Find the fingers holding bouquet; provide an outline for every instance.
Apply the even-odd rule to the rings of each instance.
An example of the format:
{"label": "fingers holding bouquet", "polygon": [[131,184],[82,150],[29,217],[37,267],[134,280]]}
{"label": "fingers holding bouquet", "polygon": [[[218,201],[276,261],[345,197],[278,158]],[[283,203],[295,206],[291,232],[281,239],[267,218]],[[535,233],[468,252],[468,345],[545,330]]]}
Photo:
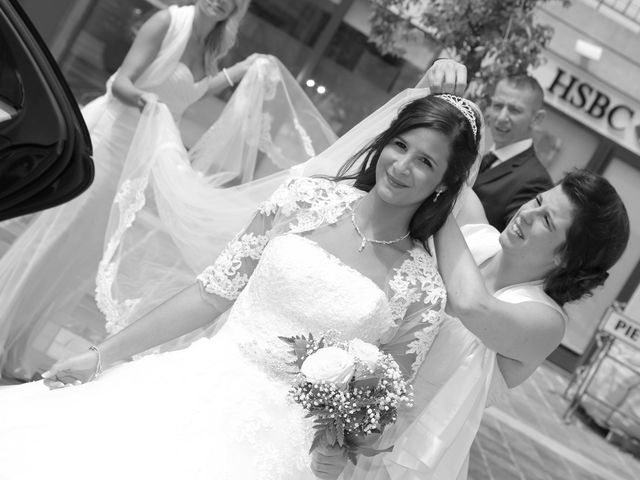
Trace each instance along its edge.
{"label": "fingers holding bouquet", "polygon": [[346,466],[348,461],[343,449],[338,446],[321,445],[312,451],[311,468],[317,478],[325,480],[335,480],[340,476]]}
{"label": "fingers holding bouquet", "polygon": [[[333,476],[339,469],[338,476],[349,460],[355,464],[359,455],[373,456],[379,453],[391,451],[393,447],[381,448],[373,447],[386,426],[396,422],[398,408],[404,405],[411,406],[413,398],[411,388],[404,378],[398,365],[391,355],[382,353],[376,346],[358,339],[343,341],[333,339],[328,335],[318,338],[310,336],[280,337],[292,347],[296,359],[291,363],[300,371],[289,392],[291,399],[302,406],[308,417],[313,419],[315,434],[310,450],[314,472],[322,478],[338,478]],[[341,460],[337,452],[343,456]]]}

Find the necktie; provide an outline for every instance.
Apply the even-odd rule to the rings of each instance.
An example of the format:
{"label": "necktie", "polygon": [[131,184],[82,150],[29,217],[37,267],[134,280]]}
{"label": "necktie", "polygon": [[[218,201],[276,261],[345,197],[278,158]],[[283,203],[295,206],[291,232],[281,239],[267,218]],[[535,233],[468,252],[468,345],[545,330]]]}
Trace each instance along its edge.
{"label": "necktie", "polygon": [[490,153],[485,154],[482,159],[481,164],[479,171],[479,173],[482,173],[489,169],[498,159],[498,157],[492,152],[488,152]]}

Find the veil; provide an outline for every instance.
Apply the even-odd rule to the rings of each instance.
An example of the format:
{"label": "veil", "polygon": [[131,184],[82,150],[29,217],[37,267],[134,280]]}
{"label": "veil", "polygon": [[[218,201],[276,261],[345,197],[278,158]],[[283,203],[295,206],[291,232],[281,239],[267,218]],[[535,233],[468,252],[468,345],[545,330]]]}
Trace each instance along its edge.
{"label": "veil", "polygon": [[[295,80],[275,57],[262,56],[249,70],[220,117],[189,153],[185,151],[168,109],[163,104],[149,104],[143,113],[121,177],[118,191],[112,208],[103,255],[96,280],[96,302],[105,316],[107,333],[115,333],[191,283],[194,277],[215,260],[226,244],[249,220],[259,204],[270,196],[283,181],[292,176],[335,175],[342,164],[389,126],[401,108],[412,100],[429,94],[429,89],[408,89],[398,94],[336,141],[335,136]],[[271,163],[279,171],[259,178],[254,174],[261,163]],[[458,199],[471,189],[479,167],[478,158]],[[460,209],[458,200],[454,213]]]}

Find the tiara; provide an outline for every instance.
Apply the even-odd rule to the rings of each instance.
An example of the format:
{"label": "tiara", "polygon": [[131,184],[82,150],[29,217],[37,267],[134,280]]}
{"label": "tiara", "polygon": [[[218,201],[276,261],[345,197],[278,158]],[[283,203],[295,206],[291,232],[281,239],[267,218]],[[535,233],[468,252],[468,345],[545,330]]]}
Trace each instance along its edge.
{"label": "tiara", "polygon": [[476,118],[474,110],[471,106],[468,100],[460,97],[449,94],[439,94],[435,96],[443,99],[455,107],[466,117],[470,124],[473,133],[474,139],[477,139],[477,131]]}

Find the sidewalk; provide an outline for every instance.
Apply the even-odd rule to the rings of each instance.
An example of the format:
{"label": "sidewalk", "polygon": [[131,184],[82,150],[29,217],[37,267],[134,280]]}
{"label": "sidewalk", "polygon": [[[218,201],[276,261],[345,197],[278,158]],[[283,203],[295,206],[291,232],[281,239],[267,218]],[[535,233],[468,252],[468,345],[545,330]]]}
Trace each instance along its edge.
{"label": "sidewalk", "polygon": [[571,425],[565,425],[561,418],[568,404],[562,396],[569,379],[567,374],[556,369],[553,365],[545,364],[537,370],[529,380],[514,390],[496,406],[488,409],[471,450],[469,480],[640,480],[640,460],[608,443],[602,436],[576,418]]}

